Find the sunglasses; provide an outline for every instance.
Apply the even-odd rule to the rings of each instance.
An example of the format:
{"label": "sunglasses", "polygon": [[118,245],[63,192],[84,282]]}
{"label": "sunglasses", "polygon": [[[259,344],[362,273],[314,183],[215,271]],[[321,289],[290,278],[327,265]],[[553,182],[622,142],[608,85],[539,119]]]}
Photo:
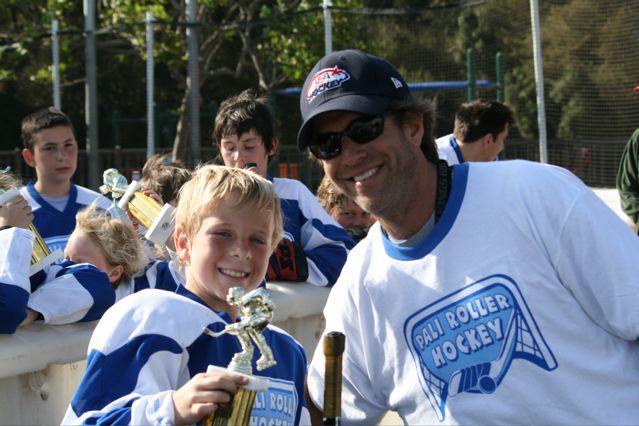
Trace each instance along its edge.
{"label": "sunglasses", "polygon": [[309,149],[318,159],[327,160],[334,158],[341,154],[342,150],[342,137],[346,136],[354,142],[358,144],[365,144],[375,139],[383,132],[384,128],[385,115],[369,116],[360,117],[350,122],[344,130],[340,132],[319,134],[312,139]]}

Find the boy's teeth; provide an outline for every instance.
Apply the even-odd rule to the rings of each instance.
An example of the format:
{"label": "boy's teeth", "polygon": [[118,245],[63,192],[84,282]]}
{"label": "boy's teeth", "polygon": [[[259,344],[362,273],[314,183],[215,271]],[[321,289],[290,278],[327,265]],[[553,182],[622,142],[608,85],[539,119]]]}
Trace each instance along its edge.
{"label": "boy's teeth", "polygon": [[377,170],[377,168],[373,168],[362,174],[354,177],[354,179],[356,182],[364,180],[373,175]]}
{"label": "boy's teeth", "polygon": [[233,277],[242,278],[246,276],[247,274],[244,272],[230,270],[226,269],[222,269],[221,271],[225,274]]}

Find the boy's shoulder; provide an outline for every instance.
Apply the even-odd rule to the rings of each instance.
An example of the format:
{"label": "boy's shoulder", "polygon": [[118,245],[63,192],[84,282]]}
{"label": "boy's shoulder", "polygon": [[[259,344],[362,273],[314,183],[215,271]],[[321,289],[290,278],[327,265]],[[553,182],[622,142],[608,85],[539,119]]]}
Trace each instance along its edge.
{"label": "boy's shoulder", "polygon": [[152,335],[177,342],[181,347],[187,347],[202,334],[203,328],[217,322],[223,322],[222,318],[210,309],[186,297],[169,291],[156,289],[145,289],[123,298],[112,306],[104,315],[96,328],[91,346],[105,353],[111,352],[127,342],[146,335]]}
{"label": "boy's shoulder", "polygon": [[271,335],[269,345],[292,348],[301,353],[305,358],[305,352],[302,345],[291,335],[287,332],[280,328],[272,324],[268,324],[267,329]]}
{"label": "boy's shoulder", "polygon": [[91,204],[95,202],[98,208],[105,210],[111,207],[112,201],[107,198],[101,194],[88,188],[75,184],[73,184],[77,192],[76,200],[78,204],[85,205]]}

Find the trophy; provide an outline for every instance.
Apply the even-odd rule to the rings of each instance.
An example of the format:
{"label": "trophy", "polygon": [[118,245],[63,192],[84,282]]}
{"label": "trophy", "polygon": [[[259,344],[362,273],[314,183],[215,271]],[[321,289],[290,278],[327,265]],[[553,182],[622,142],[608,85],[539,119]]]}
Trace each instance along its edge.
{"label": "trophy", "polygon": [[128,185],[126,178],[115,169],[111,168],[103,172],[103,184],[99,189],[103,195],[111,194],[114,201],[118,199],[117,206],[121,209],[128,212],[139,221],[146,230],[144,237],[148,240],[158,245],[164,245],[172,233],[174,228],[173,212],[175,208],[169,204],[165,204],[161,206],[153,199],[142,192],[143,186],[138,182],[134,180]]}
{"label": "trophy", "polygon": [[[51,252],[49,248],[38,231],[32,223],[27,228],[34,233],[35,237],[31,259],[31,263],[29,271],[29,276],[33,275],[50,265],[63,259],[63,254],[61,250],[57,249]],[[12,188],[7,191],[0,190],[0,205],[3,205],[20,194],[19,190],[16,188]]]}
{"label": "trophy", "polygon": [[272,319],[274,306],[265,288],[261,287],[246,293],[242,287],[234,287],[229,290],[227,297],[228,303],[239,308],[241,321],[228,325],[222,330],[216,333],[206,327],[203,331],[213,337],[218,337],[227,333],[237,336],[243,350],[235,354],[226,369],[210,365],[207,371],[231,371],[245,375],[249,379],[249,383],[238,390],[230,403],[220,405],[216,411],[204,419],[203,426],[234,425],[248,426],[257,392],[266,391],[268,387],[268,379],[252,375],[252,361],[254,350],[253,342],[262,354],[255,365],[258,371],[277,365],[273,354],[261,332]]}

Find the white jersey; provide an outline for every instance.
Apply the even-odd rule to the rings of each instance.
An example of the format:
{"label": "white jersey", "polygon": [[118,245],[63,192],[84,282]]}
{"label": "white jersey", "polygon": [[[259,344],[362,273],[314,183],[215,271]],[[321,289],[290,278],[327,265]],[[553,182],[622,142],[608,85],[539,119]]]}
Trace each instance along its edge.
{"label": "white jersey", "polygon": [[321,286],[331,286],[336,282],[350,249],[354,246],[354,242],[348,234],[321,206],[316,198],[302,182],[296,180],[284,178],[272,178],[273,186],[280,199],[284,224],[284,237],[302,246],[307,258],[309,276],[306,281],[311,284]]}
{"label": "white jersey", "polygon": [[[581,181],[565,169],[522,161],[493,163],[465,163],[454,167],[452,192],[442,216],[430,234],[414,247],[397,247],[384,234],[379,224],[374,224],[367,237],[354,248],[325,306],[326,331],[342,331],[347,336],[343,363],[342,413],[345,424],[374,424],[389,410],[397,411],[407,424],[637,424],[639,411],[639,238]],[[312,361],[308,380],[311,397],[320,408],[323,404],[323,353],[319,346]]]}
{"label": "white jersey", "polygon": [[465,162],[460,148],[454,135],[455,134],[450,134],[436,139],[436,143],[438,151],[439,158],[445,160],[451,166]]}
{"label": "white jersey", "polygon": [[68,240],[76,225],[76,214],[81,210],[92,204],[96,205],[98,209],[107,210],[112,204],[110,200],[96,192],[78,185],[72,184],[69,191],[67,203],[63,212],[59,210],[47,202],[37,191],[34,186],[35,182],[31,181],[20,189],[20,193],[28,202],[32,209],[34,217],[33,223],[52,252],[59,248],[63,252]]}
{"label": "white jersey", "polygon": [[[225,312],[214,312],[197,296],[179,285],[175,293],[154,289],[146,289],[124,298],[107,311],[96,327],[89,344],[86,371],[70,403],[62,424],[174,425],[173,391],[178,389],[198,373],[206,371],[209,365],[227,366],[234,355],[242,350],[239,340],[229,333],[214,338],[202,332],[206,326],[216,333],[235,321]],[[300,344],[282,330],[269,324],[261,332],[272,351],[277,364],[262,371],[256,371],[256,361],[261,354],[256,349],[252,361],[253,375],[268,378],[268,390],[257,395],[250,419],[252,425],[289,425],[309,422],[309,415],[303,395],[304,380],[307,366],[305,353]]]}

